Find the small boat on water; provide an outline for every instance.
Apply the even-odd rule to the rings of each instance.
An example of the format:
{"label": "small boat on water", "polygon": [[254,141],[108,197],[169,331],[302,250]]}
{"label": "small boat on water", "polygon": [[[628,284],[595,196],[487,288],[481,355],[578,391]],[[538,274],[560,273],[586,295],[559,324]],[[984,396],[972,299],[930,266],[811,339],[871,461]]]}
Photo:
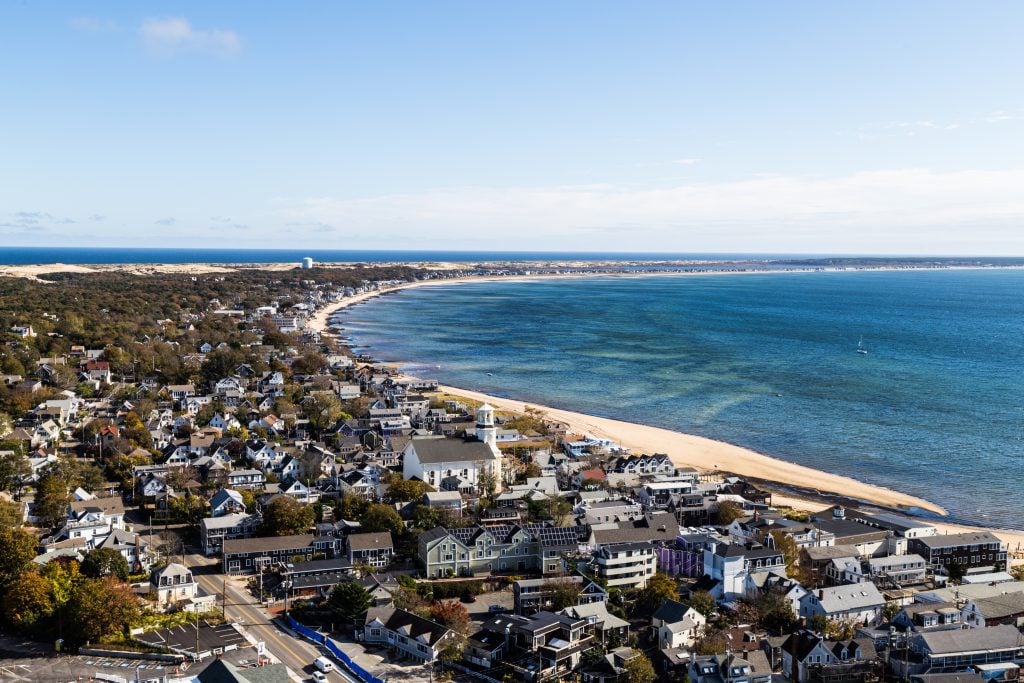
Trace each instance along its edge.
{"label": "small boat on water", "polygon": [[859,354],[865,355],[868,354],[868,351],[864,345],[863,341],[863,337],[861,335],[856,351]]}

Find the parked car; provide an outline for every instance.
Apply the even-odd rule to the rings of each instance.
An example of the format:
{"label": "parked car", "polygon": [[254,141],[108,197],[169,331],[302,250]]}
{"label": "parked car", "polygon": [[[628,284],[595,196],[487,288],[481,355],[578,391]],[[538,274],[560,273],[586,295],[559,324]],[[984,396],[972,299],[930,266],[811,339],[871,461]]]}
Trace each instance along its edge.
{"label": "parked car", "polygon": [[310,680],[314,683],[327,683],[328,679],[326,675],[319,671],[315,671],[312,675]]}
{"label": "parked car", "polygon": [[473,603],[477,601],[476,596],[470,593],[466,593],[461,596],[461,601],[467,603]]}
{"label": "parked car", "polygon": [[492,605],[488,608],[488,612],[492,614],[501,614],[509,612],[509,609],[503,606],[499,605]]}

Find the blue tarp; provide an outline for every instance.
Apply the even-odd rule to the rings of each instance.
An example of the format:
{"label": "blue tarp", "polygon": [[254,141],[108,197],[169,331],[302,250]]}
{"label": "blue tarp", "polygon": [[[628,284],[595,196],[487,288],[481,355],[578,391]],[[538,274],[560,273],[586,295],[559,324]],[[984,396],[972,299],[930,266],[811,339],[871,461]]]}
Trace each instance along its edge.
{"label": "blue tarp", "polygon": [[287,617],[287,622],[291,628],[304,637],[324,647],[352,673],[366,683],[384,683],[384,681],[370,674],[357,664],[331,640],[325,635],[298,623],[289,613]]}

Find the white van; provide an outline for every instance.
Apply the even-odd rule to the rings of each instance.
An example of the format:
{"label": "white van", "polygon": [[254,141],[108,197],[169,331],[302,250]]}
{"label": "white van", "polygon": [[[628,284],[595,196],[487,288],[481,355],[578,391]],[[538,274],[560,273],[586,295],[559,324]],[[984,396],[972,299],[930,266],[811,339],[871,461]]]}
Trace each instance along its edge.
{"label": "white van", "polygon": [[320,672],[328,673],[334,670],[334,666],[332,661],[326,657],[321,656],[317,658],[313,663]]}

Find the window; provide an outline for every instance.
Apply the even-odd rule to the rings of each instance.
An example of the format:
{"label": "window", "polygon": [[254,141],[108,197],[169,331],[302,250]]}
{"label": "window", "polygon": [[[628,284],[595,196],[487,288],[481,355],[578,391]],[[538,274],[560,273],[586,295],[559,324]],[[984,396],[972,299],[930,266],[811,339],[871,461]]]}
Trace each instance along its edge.
{"label": "window", "polygon": [[381,629],[379,628],[371,628],[370,632],[371,636],[375,637],[379,637],[381,634]]}

